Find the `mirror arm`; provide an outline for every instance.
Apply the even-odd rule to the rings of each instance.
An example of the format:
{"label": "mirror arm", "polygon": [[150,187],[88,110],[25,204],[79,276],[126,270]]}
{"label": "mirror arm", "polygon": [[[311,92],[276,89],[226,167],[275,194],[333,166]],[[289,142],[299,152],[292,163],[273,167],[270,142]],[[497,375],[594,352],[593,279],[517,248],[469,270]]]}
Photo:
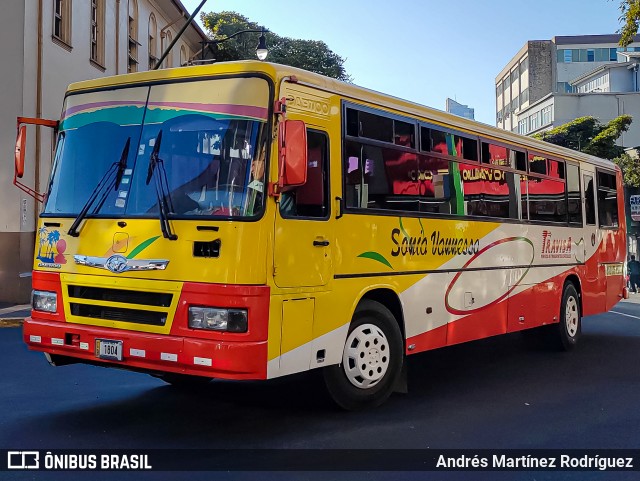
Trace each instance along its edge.
{"label": "mirror arm", "polygon": [[283,96],[282,98],[274,102],[274,113],[277,119],[278,137],[278,182],[269,182],[268,187],[268,195],[274,197],[276,201],[280,198],[284,185],[285,145],[284,147],[285,137],[285,132],[286,106],[287,98]]}
{"label": "mirror arm", "polygon": [[[47,127],[54,129],[54,135],[57,134],[59,127],[59,120],[51,120],[27,117],[17,117],[17,131],[20,136],[20,130],[23,125],[28,124]],[[14,175],[13,184],[18,188],[39,202],[45,202],[46,194],[38,192],[19,181],[18,171],[14,170]],[[23,148],[21,147],[20,155],[24,156]],[[26,129],[24,133],[26,140]],[[16,155],[17,153],[17,146],[16,148]],[[22,177],[21,173],[20,177]]]}

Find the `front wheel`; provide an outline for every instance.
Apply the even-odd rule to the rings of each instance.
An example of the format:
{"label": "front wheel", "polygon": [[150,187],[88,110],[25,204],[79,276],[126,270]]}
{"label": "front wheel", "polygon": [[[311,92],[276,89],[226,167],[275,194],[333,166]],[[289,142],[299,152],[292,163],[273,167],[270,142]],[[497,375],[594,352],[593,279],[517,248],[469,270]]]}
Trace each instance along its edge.
{"label": "front wheel", "polygon": [[330,395],[339,406],[347,410],[356,410],[381,405],[390,395],[401,371],[404,358],[402,336],[397,322],[392,313],[384,306],[374,301],[365,300],[358,307],[352,320],[345,344],[341,363],[324,369],[324,380]]}

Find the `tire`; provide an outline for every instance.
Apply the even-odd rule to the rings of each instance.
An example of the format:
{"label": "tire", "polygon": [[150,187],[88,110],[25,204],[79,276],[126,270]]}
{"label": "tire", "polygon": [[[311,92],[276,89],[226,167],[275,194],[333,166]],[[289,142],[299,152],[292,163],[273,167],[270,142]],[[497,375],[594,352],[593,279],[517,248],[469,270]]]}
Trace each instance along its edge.
{"label": "tire", "polygon": [[398,323],[391,312],[377,301],[364,300],[357,308],[351,323],[343,351],[342,363],[326,367],[323,372],[326,387],[331,397],[337,405],[346,410],[359,410],[380,405],[391,395],[402,368],[404,357],[402,337]]}
{"label": "tire", "polygon": [[558,324],[547,326],[547,339],[549,344],[554,350],[567,351],[573,350],[577,344],[581,336],[581,318],[580,299],[573,283],[567,282],[564,286],[562,297]]}
{"label": "tire", "polygon": [[186,389],[198,388],[207,384],[213,379],[210,378],[183,374],[171,373],[166,373],[152,376],[155,377],[177,388]]}

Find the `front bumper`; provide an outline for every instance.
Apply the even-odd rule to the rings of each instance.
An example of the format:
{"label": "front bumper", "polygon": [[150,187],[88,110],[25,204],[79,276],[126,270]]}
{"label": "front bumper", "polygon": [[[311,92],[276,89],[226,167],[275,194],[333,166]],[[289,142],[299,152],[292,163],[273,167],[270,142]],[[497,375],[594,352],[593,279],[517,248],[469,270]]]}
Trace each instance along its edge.
{"label": "front bumper", "polygon": [[[267,341],[225,341],[209,339],[199,339],[174,335],[160,335],[128,330],[81,325],[69,323],[36,319],[30,317],[25,320],[23,326],[23,338],[29,349],[74,358],[81,362],[98,363],[108,367],[113,367],[154,372],[168,372],[235,380],[266,379],[267,353]],[[95,353],[96,339],[118,340],[123,342],[123,361],[112,361],[98,358]]]}

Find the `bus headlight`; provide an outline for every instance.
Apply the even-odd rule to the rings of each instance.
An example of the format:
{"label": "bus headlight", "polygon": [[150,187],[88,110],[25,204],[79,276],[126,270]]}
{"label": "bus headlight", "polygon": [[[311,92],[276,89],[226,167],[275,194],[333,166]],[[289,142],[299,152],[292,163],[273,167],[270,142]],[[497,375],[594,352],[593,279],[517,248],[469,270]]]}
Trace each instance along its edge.
{"label": "bus headlight", "polygon": [[54,292],[43,291],[34,290],[32,293],[32,308],[38,311],[55,313],[57,310],[57,294]]}
{"label": "bus headlight", "polygon": [[189,318],[188,323],[190,328],[240,333],[247,332],[248,326],[248,314],[247,310],[241,309],[227,309],[204,307],[189,307]]}

